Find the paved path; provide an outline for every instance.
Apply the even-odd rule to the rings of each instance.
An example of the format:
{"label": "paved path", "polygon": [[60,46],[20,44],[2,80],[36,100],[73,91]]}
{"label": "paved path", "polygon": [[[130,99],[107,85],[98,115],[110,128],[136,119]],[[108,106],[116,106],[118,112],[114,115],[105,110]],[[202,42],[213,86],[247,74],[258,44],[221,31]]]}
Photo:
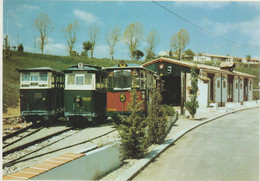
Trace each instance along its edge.
{"label": "paved path", "polygon": [[255,108],[231,114],[213,121],[198,128],[189,133],[176,142],[174,147],[171,147],[167,150],[133,180],[183,180],[187,181],[200,180],[198,181],[207,180],[226,180],[230,181],[233,180],[237,181],[242,180],[259,180],[259,108]]}

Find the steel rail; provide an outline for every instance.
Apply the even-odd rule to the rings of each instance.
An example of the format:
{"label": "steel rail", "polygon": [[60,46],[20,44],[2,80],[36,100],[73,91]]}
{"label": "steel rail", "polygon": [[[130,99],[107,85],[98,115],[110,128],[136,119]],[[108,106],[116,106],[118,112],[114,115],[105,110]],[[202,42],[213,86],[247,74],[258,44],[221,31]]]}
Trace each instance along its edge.
{"label": "steel rail", "polygon": [[3,157],[7,155],[15,152],[28,147],[35,144],[43,141],[48,139],[52,137],[60,134],[67,131],[72,129],[73,128],[68,128],[64,130],[61,130],[61,131],[48,135],[43,137],[32,141],[27,143],[23,145],[21,145],[15,148],[8,150],[4,152],[3,153]]}
{"label": "steel rail", "polygon": [[15,136],[19,134],[28,130],[28,129],[33,127],[34,126],[36,125],[30,125],[26,127],[18,130],[14,132],[7,135],[3,136],[3,141],[5,141],[5,140]]}
{"label": "steel rail", "polygon": [[41,127],[31,132],[24,136],[23,136],[20,138],[14,141],[3,146],[3,148],[5,148],[23,139],[37,132],[38,132],[43,128],[45,127]]}
{"label": "steel rail", "polygon": [[[47,147],[52,145],[64,139],[66,138],[63,138],[63,139],[53,142],[55,143],[52,143],[41,148],[27,154],[22,156],[22,157],[16,159],[3,164],[3,168],[7,167],[8,166],[13,166],[15,164],[26,161],[36,158],[53,153],[59,151],[76,146],[78,146],[78,145],[93,141],[94,140],[107,135],[117,130],[115,129],[112,130],[105,133],[90,139],[88,139],[84,141],[68,146],[58,149],[48,152],[41,154],[28,158],[21,160],[20,159],[27,156],[40,150]],[[94,148],[87,151],[87,152],[91,151],[97,148],[97,147]]]}

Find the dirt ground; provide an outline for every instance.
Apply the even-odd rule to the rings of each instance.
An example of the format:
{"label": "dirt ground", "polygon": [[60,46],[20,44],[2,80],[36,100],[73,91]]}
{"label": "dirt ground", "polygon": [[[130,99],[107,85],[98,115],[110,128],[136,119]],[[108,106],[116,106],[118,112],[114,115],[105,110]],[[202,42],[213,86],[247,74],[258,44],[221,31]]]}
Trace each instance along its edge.
{"label": "dirt ground", "polygon": [[3,118],[15,117],[20,116],[20,107],[18,106],[15,108],[7,108],[7,112],[5,113],[3,113]]}
{"label": "dirt ground", "polygon": [[[27,123],[22,120],[19,118],[13,118],[20,116],[20,106],[15,107],[17,108],[7,108],[7,112],[5,113],[3,113],[3,123],[2,127],[3,131],[3,135],[9,134],[17,130],[25,127],[31,124],[29,123]],[[11,119],[6,119],[9,118]]]}

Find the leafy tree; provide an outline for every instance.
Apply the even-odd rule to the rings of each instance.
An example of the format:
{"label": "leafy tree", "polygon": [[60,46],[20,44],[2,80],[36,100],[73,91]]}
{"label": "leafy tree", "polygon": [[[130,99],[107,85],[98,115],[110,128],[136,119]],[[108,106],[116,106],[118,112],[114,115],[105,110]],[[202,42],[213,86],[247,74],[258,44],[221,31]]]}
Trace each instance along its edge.
{"label": "leafy tree", "polygon": [[131,59],[134,60],[134,53],[138,46],[139,46],[140,42],[140,41],[143,37],[143,27],[140,23],[136,22],[138,23],[133,23],[127,26],[124,33],[124,38],[125,42],[129,49]]}
{"label": "leafy tree", "polygon": [[192,119],[193,119],[195,114],[196,114],[197,108],[199,107],[197,99],[198,83],[198,78],[197,67],[195,66],[191,68],[191,76],[190,74],[191,80],[191,92],[190,97],[189,95],[190,100],[184,103],[185,108],[187,109],[190,114]]}
{"label": "leafy tree", "polygon": [[5,59],[9,59],[11,56],[10,46],[9,43],[8,39],[8,35],[6,35],[4,39],[4,41],[3,54]]}
{"label": "leafy tree", "polygon": [[173,58],[173,54],[172,49],[170,49],[169,56],[171,58]]}
{"label": "leafy tree", "polygon": [[146,138],[146,142],[145,142],[147,146],[151,145],[153,143],[159,144],[163,142],[166,135],[167,117],[165,107],[161,104],[162,102],[162,96],[160,91],[159,88],[155,87],[154,86],[151,97],[151,101],[148,106],[148,115],[145,121],[147,126],[148,126],[148,137]]}
{"label": "leafy tree", "polygon": [[146,37],[146,41],[147,45],[145,49],[146,53],[146,61],[153,59],[154,59],[156,55],[155,55],[154,51],[155,47],[159,44],[159,40],[158,33],[154,30],[152,30]]}
{"label": "leafy tree", "polygon": [[135,50],[134,52],[134,56],[137,61],[144,56],[144,53],[140,50]]}
{"label": "leafy tree", "polygon": [[85,41],[87,42],[83,42],[83,51],[84,49],[83,55],[88,56],[88,51],[91,50],[93,45],[92,44],[90,41]]}
{"label": "leafy tree", "polygon": [[128,105],[128,108],[130,112],[131,110],[131,115],[127,117],[121,117],[122,121],[117,127],[122,144],[121,145],[121,150],[124,154],[126,158],[140,158],[144,156],[144,155],[147,151],[144,144],[145,142],[145,136],[144,117],[143,110],[142,106],[143,102],[138,100],[138,94],[137,94],[135,89],[134,88],[131,92],[131,101]]}
{"label": "leafy tree", "polygon": [[93,25],[89,27],[89,32],[90,40],[92,44],[91,53],[91,58],[93,58],[94,49],[96,44],[97,34],[98,36],[99,28],[95,25]]}
{"label": "leafy tree", "polygon": [[67,42],[67,49],[69,53],[70,56],[72,56],[72,53],[74,45],[77,39],[76,37],[77,31],[78,33],[79,26],[77,21],[73,21],[75,22],[70,23],[65,29],[63,32]]}
{"label": "leafy tree", "polygon": [[182,53],[183,51],[184,53],[185,48],[190,41],[190,37],[188,32],[184,29],[181,29],[178,33],[174,34],[173,35],[170,39],[170,47],[172,47],[175,51],[181,61]]}
{"label": "leafy tree", "polygon": [[23,52],[24,48],[22,44],[23,43],[19,44],[18,48],[18,52],[24,53]]}
{"label": "leafy tree", "polygon": [[195,54],[191,49],[187,49],[185,52],[185,54],[188,58],[192,58],[193,60],[193,58],[195,55]]}
{"label": "leafy tree", "polygon": [[114,48],[116,44],[119,40],[121,35],[121,30],[118,28],[116,27],[113,29],[112,30],[108,35],[107,34],[105,38],[107,43],[108,43],[110,55],[112,59],[114,59],[113,54],[114,56]]}
{"label": "leafy tree", "polygon": [[46,44],[47,40],[48,37],[47,37],[50,32],[54,29],[54,26],[52,26],[52,20],[48,15],[44,13],[40,13],[37,17],[34,22],[34,26],[37,32],[38,31],[40,34],[40,48],[42,55],[44,50],[44,45]]}

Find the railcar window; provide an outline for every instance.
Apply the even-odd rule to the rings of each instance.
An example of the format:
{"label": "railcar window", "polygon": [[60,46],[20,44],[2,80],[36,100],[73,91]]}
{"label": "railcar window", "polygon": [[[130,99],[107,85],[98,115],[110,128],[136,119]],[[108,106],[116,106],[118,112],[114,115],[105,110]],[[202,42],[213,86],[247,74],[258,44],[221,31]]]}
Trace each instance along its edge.
{"label": "railcar window", "polygon": [[40,73],[40,81],[47,81],[47,73]]}
{"label": "railcar window", "polygon": [[74,85],[75,83],[75,74],[68,74],[68,78],[67,83],[69,85]]}
{"label": "railcar window", "polygon": [[30,74],[28,73],[22,73],[22,81],[29,81],[30,79]]}
{"label": "railcar window", "polygon": [[31,77],[31,81],[38,81],[39,80],[39,76],[33,75]]}
{"label": "railcar window", "polygon": [[76,85],[83,85],[84,75],[76,75]]}
{"label": "railcar window", "polygon": [[92,83],[92,74],[88,73],[86,73],[85,76],[85,85],[91,85]]}

